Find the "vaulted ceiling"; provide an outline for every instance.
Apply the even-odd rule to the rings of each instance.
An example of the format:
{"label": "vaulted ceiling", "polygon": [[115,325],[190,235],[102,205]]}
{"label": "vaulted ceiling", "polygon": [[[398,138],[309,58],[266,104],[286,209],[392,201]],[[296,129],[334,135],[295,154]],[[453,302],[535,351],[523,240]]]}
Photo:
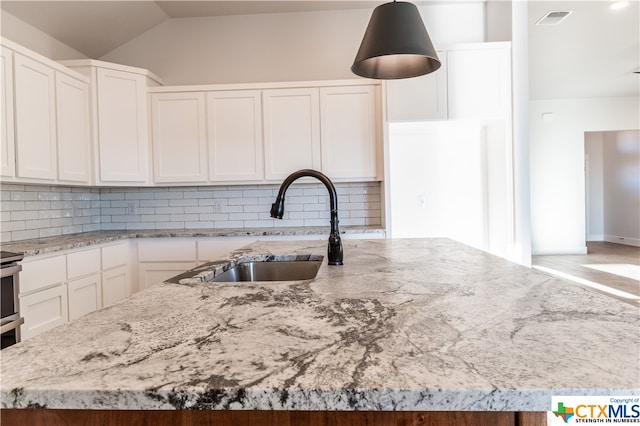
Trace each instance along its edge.
{"label": "vaulted ceiling", "polygon": [[11,1],[1,0],[0,6],[3,10],[28,23],[91,58],[96,59],[168,19],[177,18],[253,14],[298,12],[366,8],[372,9],[382,2],[368,1],[264,1],[192,1],[186,0],[162,1],[109,1],[93,0],[71,1]]}

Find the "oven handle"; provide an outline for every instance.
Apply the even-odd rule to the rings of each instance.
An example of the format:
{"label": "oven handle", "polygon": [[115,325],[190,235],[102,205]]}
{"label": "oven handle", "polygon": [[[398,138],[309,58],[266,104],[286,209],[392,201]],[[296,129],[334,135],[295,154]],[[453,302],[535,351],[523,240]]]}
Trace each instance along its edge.
{"label": "oven handle", "polygon": [[10,276],[16,274],[22,270],[22,266],[20,265],[13,265],[15,266],[6,267],[1,269],[0,272],[0,277],[2,278]]}
{"label": "oven handle", "polygon": [[4,325],[0,327],[0,334],[4,334],[4,333],[12,330],[17,328],[24,323],[24,318],[20,318],[16,320]]}

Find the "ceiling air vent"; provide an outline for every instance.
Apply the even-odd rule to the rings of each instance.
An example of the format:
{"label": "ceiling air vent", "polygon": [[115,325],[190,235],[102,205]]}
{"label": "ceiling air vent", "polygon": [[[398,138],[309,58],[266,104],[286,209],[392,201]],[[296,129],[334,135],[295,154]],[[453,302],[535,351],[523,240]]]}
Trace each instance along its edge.
{"label": "ceiling air vent", "polygon": [[544,15],[541,19],[536,22],[536,25],[543,25],[548,26],[557,25],[567,18],[573,11],[550,11]]}

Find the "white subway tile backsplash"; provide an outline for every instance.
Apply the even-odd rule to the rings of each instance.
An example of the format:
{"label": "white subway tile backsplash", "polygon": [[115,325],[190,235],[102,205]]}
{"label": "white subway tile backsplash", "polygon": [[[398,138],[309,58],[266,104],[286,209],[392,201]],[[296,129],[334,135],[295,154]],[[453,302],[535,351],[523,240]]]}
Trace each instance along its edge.
{"label": "white subway tile backsplash", "polygon": [[35,230],[31,229],[33,230],[15,231],[11,232],[11,235],[12,241],[39,238],[39,234],[38,230]]}
{"label": "white subway tile backsplash", "polygon": [[38,195],[38,200],[44,201],[48,200],[49,201],[59,201],[62,199],[61,194],[60,192],[39,192]]}
{"label": "white subway tile backsplash", "polygon": [[257,205],[258,201],[257,197],[250,198],[246,198],[242,197],[244,198],[229,198],[228,203],[229,206],[235,206],[240,205],[238,206],[251,205]]}
{"label": "white subway tile backsplash", "polygon": [[174,200],[169,200],[169,206],[198,206],[198,200],[196,199],[172,199]]}
{"label": "white subway tile backsplash", "polygon": [[127,192],[125,195],[125,200],[151,200],[155,198],[155,197],[154,193],[148,192]]}
{"label": "white subway tile backsplash", "polygon": [[140,204],[139,202],[140,207],[168,207],[169,205],[169,200],[158,200],[154,199],[152,200],[140,200]]}
{"label": "white subway tile backsplash", "polygon": [[39,219],[39,210],[31,211],[19,210],[21,211],[11,211],[10,214],[10,220],[13,221],[19,221]]}
{"label": "white subway tile backsplash", "polygon": [[25,230],[26,226],[25,221],[19,221],[11,222],[13,221],[9,221],[7,222],[3,222],[1,227],[3,234],[4,232],[15,231],[20,231]]}
{"label": "white subway tile backsplash", "polygon": [[[325,185],[313,183],[296,183],[289,188],[286,195],[284,220],[270,218],[270,209],[279,189],[279,185],[254,185],[214,187],[208,186],[157,188],[94,188],[1,184],[0,211],[2,241],[7,242],[25,239],[101,230],[116,230],[226,228],[260,228],[314,226],[329,226],[329,199]],[[382,214],[380,183],[340,183],[336,185],[341,225],[380,225]]]}
{"label": "white subway tile backsplash", "polygon": [[156,192],[154,195],[155,199],[163,199],[165,200],[180,199],[184,198],[183,193],[184,192],[173,191],[171,192]]}
{"label": "white subway tile backsplash", "polygon": [[2,201],[2,203],[0,203],[0,209],[3,211],[21,211],[25,210],[26,204],[24,201]]}
{"label": "white subway tile backsplash", "polygon": [[62,228],[58,227],[49,227],[47,228],[39,229],[38,238],[43,238],[62,235]]}
{"label": "white subway tile backsplash", "polygon": [[9,195],[8,199],[10,199],[14,201],[34,201],[38,200],[38,193],[32,192],[18,191],[14,191],[16,192],[11,192],[7,195]]}
{"label": "white subway tile backsplash", "polygon": [[125,196],[124,192],[120,193],[114,193],[106,192],[103,194],[101,194],[101,201],[120,200],[124,200]]}

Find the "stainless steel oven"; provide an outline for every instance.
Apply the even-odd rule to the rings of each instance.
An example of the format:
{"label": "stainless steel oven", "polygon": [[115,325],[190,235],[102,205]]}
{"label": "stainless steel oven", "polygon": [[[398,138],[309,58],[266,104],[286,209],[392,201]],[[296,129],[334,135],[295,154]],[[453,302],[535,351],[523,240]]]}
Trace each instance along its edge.
{"label": "stainless steel oven", "polygon": [[1,275],[0,312],[0,326],[1,350],[20,341],[20,327],[23,323],[24,319],[20,317],[18,296],[19,292],[19,273],[23,267],[17,263],[25,257],[20,253],[15,253],[4,251],[0,251],[0,271]]}

